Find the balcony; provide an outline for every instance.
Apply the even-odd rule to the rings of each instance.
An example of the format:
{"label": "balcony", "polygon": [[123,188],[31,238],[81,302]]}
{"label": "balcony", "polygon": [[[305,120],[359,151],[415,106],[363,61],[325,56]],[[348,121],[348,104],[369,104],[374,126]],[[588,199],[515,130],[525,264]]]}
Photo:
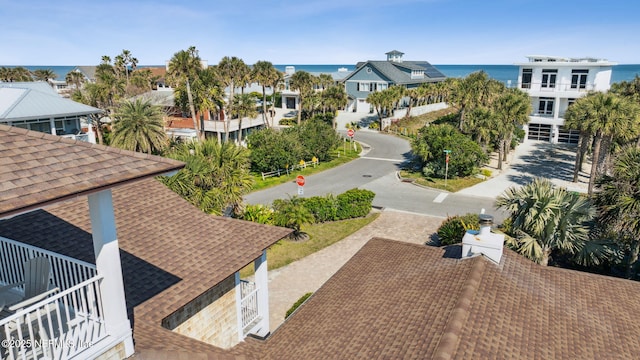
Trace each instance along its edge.
{"label": "balcony", "polygon": [[85,133],[81,133],[79,134],[70,134],[60,135],[61,137],[68,138],[75,140],[86,142],[90,142],[89,137],[89,135]]}
{"label": "balcony", "polygon": [[261,319],[258,307],[258,289],[255,283],[243,280],[242,279],[240,284],[241,298],[241,307],[240,305],[242,322],[241,324],[243,335],[244,336],[248,335],[252,329]]}
{"label": "balcony", "polygon": [[554,84],[544,84],[541,82],[528,82],[524,83],[522,82],[518,84],[519,88],[524,90],[532,96],[548,96],[552,93],[559,96],[565,93],[567,97],[578,97],[590,91],[594,91],[596,88],[595,83],[577,84],[557,82]]}
{"label": "balcony", "polygon": [[[103,277],[97,274],[95,265],[42,249],[0,237],[0,284],[6,284],[24,281],[24,264],[26,260],[36,257],[46,257],[52,265],[48,288],[58,288],[59,291],[35,303],[9,313],[6,308],[0,313],[0,339],[2,343],[0,350],[0,359],[52,359],[93,358],[113,340],[107,333],[100,284]],[[4,299],[19,298],[24,294],[24,287],[18,287],[2,293]]]}

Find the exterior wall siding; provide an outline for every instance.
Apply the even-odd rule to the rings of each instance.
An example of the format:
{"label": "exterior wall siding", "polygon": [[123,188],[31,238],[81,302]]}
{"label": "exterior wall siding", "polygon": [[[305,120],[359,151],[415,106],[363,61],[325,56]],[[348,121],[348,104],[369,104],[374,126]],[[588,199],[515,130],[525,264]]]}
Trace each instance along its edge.
{"label": "exterior wall siding", "polygon": [[163,321],[163,326],[181,334],[222,348],[228,349],[238,343],[238,334],[237,311],[235,289],[235,276],[230,276],[220,283],[186,305],[181,309]]}
{"label": "exterior wall siding", "polygon": [[96,360],[119,360],[124,359],[126,358],[125,347],[124,342],[120,342],[115,346],[97,357],[96,356]]}

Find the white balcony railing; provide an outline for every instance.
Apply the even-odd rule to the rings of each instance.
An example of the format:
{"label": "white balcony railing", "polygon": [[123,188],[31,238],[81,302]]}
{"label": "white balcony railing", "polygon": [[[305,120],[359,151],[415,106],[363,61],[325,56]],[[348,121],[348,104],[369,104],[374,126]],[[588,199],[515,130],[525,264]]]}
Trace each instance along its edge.
{"label": "white balcony railing", "polygon": [[62,137],[85,142],[89,142],[89,135],[85,133],[75,135],[71,134],[59,135]]}
{"label": "white balcony railing", "polygon": [[66,359],[77,355],[107,337],[106,327],[103,316],[102,297],[100,291],[100,282],[103,277],[98,275],[63,291],[20,311],[0,321],[0,336],[3,345],[0,349],[2,359]]}
{"label": "white balcony railing", "polygon": [[519,88],[528,90],[529,91],[552,92],[585,92],[592,91],[596,89],[596,85],[593,83],[580,84],[564,83],[544,84],[540,82],[531,82],[527,83],[518,83]]}
{"label": "white balcony railing", "polygon": [[242,279],[240,284],[241,298],[241,317],[242,321],[243,335],[247,335],[255,321],[259,319],[258,300],[257,296],[258,294],[258,289],[255,283],[243,280]]}
{"label": "white balcony railing", "polygon": [[[0,316],[0,338],[3,342],[0,352],[0,359],[54,359],[69,358],[87,349],[107,336],[103,315],[102,298],[99,285],[103,276],[97,275],[95,265],[22,243],[0,237],[0,282],[6,284],[24,281],[24,263],[29,259],[41,256],[47,257],[51,265],[50,288],[57,287],[60,292],[12,314],[5,311]],[[24,293],[24,288],[18,287],[12,291]]]}

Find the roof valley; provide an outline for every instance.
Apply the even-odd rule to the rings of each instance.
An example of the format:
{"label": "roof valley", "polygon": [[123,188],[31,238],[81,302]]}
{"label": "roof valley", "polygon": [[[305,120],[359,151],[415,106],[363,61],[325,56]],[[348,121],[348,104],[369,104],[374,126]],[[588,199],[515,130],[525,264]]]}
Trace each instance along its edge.
{"label": "roof valley", "polygon": [[469,315],[469,310],[472,304],[473,299],[479,287],[486,266],[486,262],[480,256],[470,260],[475,262],[469,270],[469,274],[461,288],[461,293],[455,306],[452,311],[446,324],[445,328],[434,352],[433,359],[439,359],[443,360],[452,358],[460,341],[460,335]]}

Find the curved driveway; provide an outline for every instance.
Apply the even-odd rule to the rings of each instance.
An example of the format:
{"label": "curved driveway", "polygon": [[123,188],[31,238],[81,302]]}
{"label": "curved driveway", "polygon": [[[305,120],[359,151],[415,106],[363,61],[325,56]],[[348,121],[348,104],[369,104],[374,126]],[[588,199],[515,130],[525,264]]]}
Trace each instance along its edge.
{"label": "curved driveway", "polygon": [[[494,198],[454,194],[433,189],[419,187],[415,185],[399,181],[396,174],[402,163],[408,159],[411,145],[405,140],[394,136],[371,131],[362,130],[356,132],[355,139],[363,144],[363,157],[338,167],[306,177],[303,197],[319,196],[331,193],[335,195],[356,187],[371,190],[376,194],[373,202],[374,206],[441,217],[472,212],[480,212],[482,208],[496,216],[496,220],[503,218],[493,208]],[[252,204],[269,204],[275,199],[296,195],[298,186],[292,182],[252,193],[245,196],[245,201]]]}

